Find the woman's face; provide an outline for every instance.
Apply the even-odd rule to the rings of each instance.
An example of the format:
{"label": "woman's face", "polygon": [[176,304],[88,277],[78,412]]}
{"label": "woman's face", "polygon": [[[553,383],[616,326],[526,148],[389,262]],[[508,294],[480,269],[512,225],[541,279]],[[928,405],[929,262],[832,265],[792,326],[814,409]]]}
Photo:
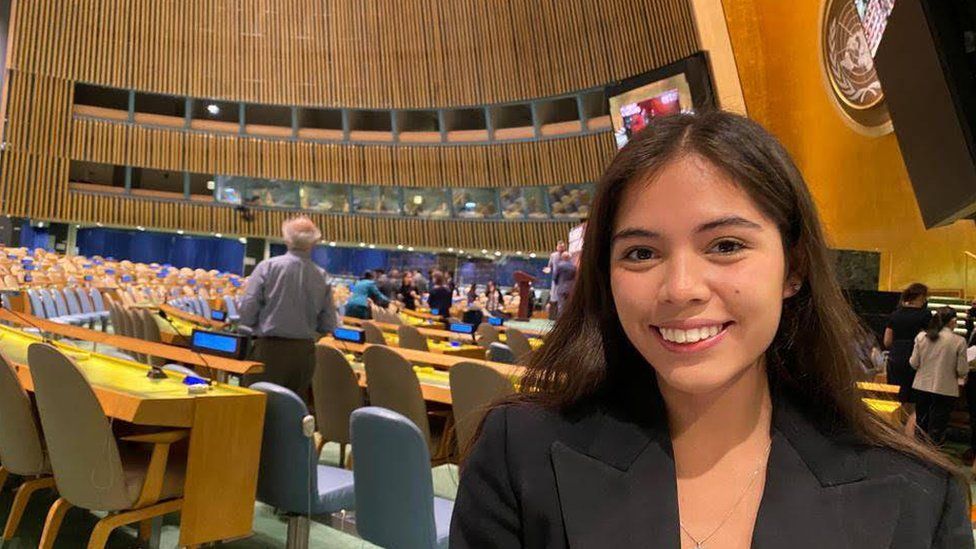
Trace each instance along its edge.
{"label": "woman's face", "polygon": [[619,319],[629,340],[655,370],[661,383],[671,389],[701,395],[726,386],[755,365],[774,339],[780,320],[783,299],[797,293],[787,276],[784,251],[778,227],[762,214],[747,194],[717,168],[695,154],[668,163],[653,180],[633,181],[623,194],[613,228],[611,252],[611,288]]}

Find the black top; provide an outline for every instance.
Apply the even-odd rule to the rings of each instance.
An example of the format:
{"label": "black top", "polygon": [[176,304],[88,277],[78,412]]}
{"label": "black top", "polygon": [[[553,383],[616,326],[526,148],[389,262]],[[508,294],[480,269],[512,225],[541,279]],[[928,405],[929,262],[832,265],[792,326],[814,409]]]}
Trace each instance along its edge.
{"label": "black top", "polygon": [[414,295],[417,290],[414,285],[401,285],[399,291],[399,300],[403,303],[405,308],[409,310],[416,310],[416,299]]}
{"label": "black top", "polygon": [[914,341],[919,332],[927,329],[931,319],[931,313],[927,308],[899,307],[890,315],[886,328],[892,329],[894,341],[889,353],[889,362],[897,364],[907,364],[914,348]]}
{"label": "black top", "polygon": [[439,315],[446,318],[450,315],[450,310],[452,303],[452,290],[444,286],[438,286],[433,287],[430,291],[428,297],[428,304],[430,308],[438,310]]}
{"label": "black top", "polygon": [[[622,412],[598,404],[571,416],[528,405],[517,405],[493,410],[485,420],[482,434],[462,470],[449,541],[452,549],[493,547],[598,548],[648,547],[674,549],[681,547],[674,460],[666,420],[640,421]],[[752,548],[973,549],[973,540],[965,486],[949,474],[888,449],[865,446],[850,437],[823,434],[789,398],[774,398],[772,441],[765,486],[753,534]]]}

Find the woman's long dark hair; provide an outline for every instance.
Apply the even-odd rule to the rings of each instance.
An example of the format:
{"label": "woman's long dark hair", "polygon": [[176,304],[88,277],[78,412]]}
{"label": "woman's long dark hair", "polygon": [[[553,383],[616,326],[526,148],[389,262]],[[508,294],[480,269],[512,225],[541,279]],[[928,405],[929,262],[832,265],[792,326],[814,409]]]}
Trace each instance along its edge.
{"label": "woman's long dark hair", "polygon": [[652,368],[626,337],[615,310],[609,274],[612,230],[624,192],[633,182],[649,180],[668,163],[690,154],[699,155],[731,177],[778,228],[786,254],[787,270],[804,282],[798,294],[784,301],[780,326],[764,357],[772,391],[787,391],[825,432],[850,432],[868,444],[890,447],[949,469],[953,466],[934,450],[907,437],[867,410],[856,387],[855,371],[859,369],[854,342],[860,341],[862,326],[844,298],[835,277],[816,208],[802,176],[781,144],[758,124],[744,117],[724,112],[674,115],[655,120],[616,155],[599,182],[589,217],[575,290],[541,349],[533,355],[521,381],[521,392],[505,404],[530,402],[565,412],[590,403],[613,405],[631,402],[630,412],[661,415],[663,403]]}
{"label": "woman's long dark hair", "polygon": [[939,335],[942,329],[950,325],[956,318],[956,314],[955,310],[947,306],[939,308],[932,317],[926,331],[926,337],[933,342],[939,339]]}

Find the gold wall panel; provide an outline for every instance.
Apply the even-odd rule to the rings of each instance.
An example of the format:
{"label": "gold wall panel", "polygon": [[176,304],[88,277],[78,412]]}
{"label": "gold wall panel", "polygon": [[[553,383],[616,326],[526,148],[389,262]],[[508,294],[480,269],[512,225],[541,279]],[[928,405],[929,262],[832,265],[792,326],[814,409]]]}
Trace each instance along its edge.
{"label": "gold wall panel", "polygon": [[482,104],[533,99],[597,86],[673,62],[699,50],[690,1],[686,0],[70,0],[17,0],[12,23],[18,35],[11,56],[12,67],[26,72],[117,87],[171,94],[277,104],[385,108],[417,108]]}
{"label": "gold wall panel", "polygon": [[78,118],[71,121],[71,159],[93,162],[205,173],[321,182],[418,187],[498,187],[555,184],[596,181],[616,151],[612,133],[603,133],[537,142],[523,142],[476,146],[427,146],[345,145],[193,133],[136,126],[124,123]]}
{"label": "gold wall panel", "polygon": [[[822,1],[784,2],[777,0],[723,0],[748,113],[778,136],[792,155],[807,180],[827,230],[832,247],[881,252],[880,289],[899,291],[912,282],[922,282],[934,288],[964,288],[965,251],[976,252],[976,224],[964,220],[947,227],[925,230],[895,134],[868,137],[852,129],[834,107],[821,68],[818,19]],[[976,289],[976,275],[966,289],[971,296]]]}

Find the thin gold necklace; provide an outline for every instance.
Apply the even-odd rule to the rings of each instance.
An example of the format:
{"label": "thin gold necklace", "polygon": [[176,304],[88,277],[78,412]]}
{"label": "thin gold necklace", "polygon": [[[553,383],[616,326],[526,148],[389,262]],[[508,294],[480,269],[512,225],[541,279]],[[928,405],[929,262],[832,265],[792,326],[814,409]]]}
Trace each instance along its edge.
{"label": "thin gold necklace", "polygon": [[772,439],[767,448],[750,477],[750,481],[731,508],[729,510],[719,524],[706,536],[700,540],[693,536],[679,519],[679,527],[695,544],[694,549],[705,549],[705,543],[713,537],[727,522],[746,495],[754,485],[762,468],[770,452],[772,444]]}

